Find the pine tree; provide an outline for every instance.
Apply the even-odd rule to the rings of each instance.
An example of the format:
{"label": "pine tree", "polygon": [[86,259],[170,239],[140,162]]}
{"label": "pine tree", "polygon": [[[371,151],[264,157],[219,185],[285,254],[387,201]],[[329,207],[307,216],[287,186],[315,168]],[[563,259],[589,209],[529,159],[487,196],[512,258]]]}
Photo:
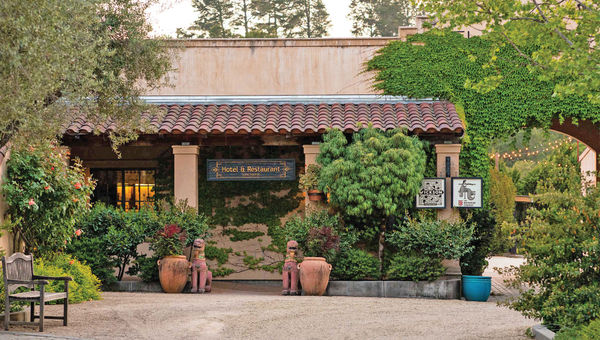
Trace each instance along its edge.
{"label": "pine tree", "polygon": [[255,26],[255,35],[261,35],[267,37],[271,37],[288,36],[288,34],[291,29],[289,22],[292,15],[293,3],[291,3],[287,0],[254,0],[251,2],[252,14],[258,21]]}
{"label": "pine tree", "polygon": [[353,22],[353,28],[352,33],[356,36],[397,36],[398,26],[405,26],[409,24],[410,18],[414,15],[415,11],[408,0],[352,0],[350,7],[351,8],[350,17]]}
{"label": "pine tree", "polygon": [[291,18],[289,24],[290,24],[288,36],[293,37],[305,37],[310,38],[321,37],[327,34],[328,27],[330,26],[330,22],[329,15],[322,0],[296,0],[293,2],[294,8],[294,13]]}
{"label": "pine tree", "polygon": [[192,5],[198,13],[198,18],[187,30],[179,29],[177,31],[178,37],[220,38],[227,38],[235,36],[232,30],[231,23],[234,19],[234,2],[230,0],[192,0]]}

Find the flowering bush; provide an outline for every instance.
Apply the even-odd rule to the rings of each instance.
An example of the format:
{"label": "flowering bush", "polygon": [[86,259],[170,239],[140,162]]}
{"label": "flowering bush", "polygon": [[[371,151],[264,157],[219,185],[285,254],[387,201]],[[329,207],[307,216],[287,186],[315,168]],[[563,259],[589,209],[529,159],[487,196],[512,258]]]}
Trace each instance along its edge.
{"label": "flowering bush", "polygon": [[151,248],[159,258],[174,255],[182,255],[187,235],[186,231],[174,224],[167,225],[154,236],[151,243]]}
{"label": "flowering bush", "polygon": [[94,187],[94,182],[86,180],[83,167],[79,161],[75,161],[73,165],[67,165],[68,151],[53,144],[44,144],[21,149],[13,149],[8,162],[7,175],[5,182],[2,186],[2,191],[8,206],[8,212],[11,216],[12,222],[9,227],[19,245],[21,240],[25,245],[25,251],[33,253],[37,256],[50,254],[63,249],[76,233],[76,223],[78,218],[89,209],[89,199]]}
{"label": "flowering bush", "polygon": [[[34,269],[36,275],[53,276],[61,277],[70,276],[73,280],[69,282],[69,302],[72,303],[101,299],[100,290],[100,281],[92,272],[90,267],[76,259],[70,255],[62,254],[58,254],[49,259],[36,258]],[[49,280],[50,284],[45,287],[46,291],[51,292],[64,292],[64,281],[60,280]]]}

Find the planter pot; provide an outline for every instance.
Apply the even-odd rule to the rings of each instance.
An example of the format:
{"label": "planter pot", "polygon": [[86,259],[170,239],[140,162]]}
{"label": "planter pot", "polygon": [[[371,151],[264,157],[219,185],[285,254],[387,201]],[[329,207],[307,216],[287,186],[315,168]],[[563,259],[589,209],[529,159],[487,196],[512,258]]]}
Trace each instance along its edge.
{"label": "planter pot", "polygon": [[322,191],[316,190],[310,190],[309,189],[308,194],[309,201],[322,201],[324,198],[324,194]]}
{"label": "planter pot", "polygon": [[179,256],[168,256],[163,258],[158,261],[159,274],[159,278],[162,289],[167,293],[181,293],[183,290],[187,282],[190,265],[185,256]]}
{"label": "planter pot", "polygon": [[326,262],[325,258],[321,257],[305,257],[302,263],[297,266],[300,270],[300,279],[302,290],[305,295],[315,295],[320,296],[324,294],[327,287],[332,266]]}
{"label": "planter pot", "polygon": [[487,301],[490,295],[491,291],[491,276],[480,276],[462,275],[462,293],[466,300],[471,301],[479,301],[483,302]]}

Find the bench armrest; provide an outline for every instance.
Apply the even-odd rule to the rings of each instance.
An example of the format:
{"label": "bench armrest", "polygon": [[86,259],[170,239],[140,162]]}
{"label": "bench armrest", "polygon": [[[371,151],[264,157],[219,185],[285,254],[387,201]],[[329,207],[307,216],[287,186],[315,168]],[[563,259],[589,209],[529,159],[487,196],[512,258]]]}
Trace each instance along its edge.
{"label": "bench armrest", "polygon": [[74,280],[70,277],[59,277],[47,276],[33,275],[34,280],[35,279],[52,280],[58,280],[71,281]]}
{"label": "bench armrest", "polygon": [[14,284],[18,284],[31,285],[29,284],[38,285],[45,285],[49,284],[49,282],[44,280],[7,280],[7,285]]}

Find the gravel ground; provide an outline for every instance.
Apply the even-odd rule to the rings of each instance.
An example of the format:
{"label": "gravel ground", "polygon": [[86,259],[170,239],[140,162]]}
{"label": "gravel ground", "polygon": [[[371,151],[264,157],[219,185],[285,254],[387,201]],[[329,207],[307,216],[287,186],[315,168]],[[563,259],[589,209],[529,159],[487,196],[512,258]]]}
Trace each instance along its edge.
{"label": "gravel ground", "polygon": [[[93,339],[279,339],[286,337],[301,339],[525,339],[525,330],[537,322],[523,317],[518,313],[491,302],[484,303],[455,300],[404,299],[390,298],[279,296],[277,287],[259,287],[217,282],[212,293],[200,295],[184,294],[134,293],[103,293],[103,300],[70,305],[69,326],[64,328],[59,320],[45,320],[45,335],[66,336]],[[33,328],[11,327],[11,332],[36,333]],[[60,315],[58,306],[47,306],[48,315]],[[16,338],[13,333],[0,333],[0,338],[7,339]]]}

